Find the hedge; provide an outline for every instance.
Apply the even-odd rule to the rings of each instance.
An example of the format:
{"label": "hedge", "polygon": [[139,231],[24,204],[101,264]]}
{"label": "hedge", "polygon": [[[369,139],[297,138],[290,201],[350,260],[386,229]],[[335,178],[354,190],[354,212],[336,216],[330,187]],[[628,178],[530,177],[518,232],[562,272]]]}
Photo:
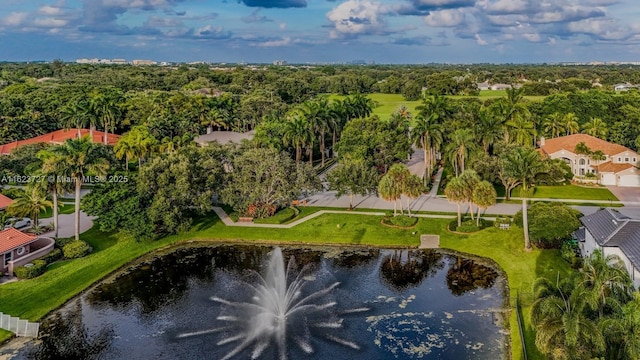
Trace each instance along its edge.
{"label": "hedge", "polygon": [[43,274],[47,269],[47,262],[43,260],[35,260],[28,264],[15,268],[14,272],[17,277],[21,279],[29,279],[34,278]]}

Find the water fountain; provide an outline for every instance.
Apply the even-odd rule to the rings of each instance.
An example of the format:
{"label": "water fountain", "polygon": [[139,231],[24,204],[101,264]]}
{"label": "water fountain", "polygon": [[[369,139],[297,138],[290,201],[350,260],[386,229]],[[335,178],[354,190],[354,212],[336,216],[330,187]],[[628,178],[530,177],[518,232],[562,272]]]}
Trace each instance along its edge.
{"label": "water fountain", "polygon": [[[338,317],[333,310],[338,303],[322,299],[340,284],[336,282],[327,287],[311,292],[305,296],[302,289],[307,282],[313,279],[307,266],[295,275],[295,259],[291,256],[286,268],[281,248],[276,247],[270,254],[264,276],[256,272],[257,284],[243,283],[254,292],[250,301],[231,301],[214,296],[210,299],[224,305],[223,312],[216,318],[226,325],[221,327],[207,330],[179,334],[176,338],[184,338],[206,334],[224,332],[225,336],[216,345],[223,345],[235,343],[235,347],[224,356],[223,360],[229,359],[252,347],[250,355],[251,359],[258,359],[269,346],[275,346],[279,359],[286,359],[288,352],[287,345],[290,341],[306,354],[314,353],[311,338],[312,334],[353,349],[359,349],[358,345],[333,333],[335,329],[340,329],[343,325],[343,319]],[[366,311],[366,307],[343,311],[342,314]]]}

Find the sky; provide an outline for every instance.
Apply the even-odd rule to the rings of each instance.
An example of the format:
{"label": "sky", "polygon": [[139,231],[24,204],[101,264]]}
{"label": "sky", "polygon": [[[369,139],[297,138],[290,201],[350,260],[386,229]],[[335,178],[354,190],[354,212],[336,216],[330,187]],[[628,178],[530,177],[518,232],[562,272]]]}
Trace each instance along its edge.
{"label": "sky", "polygon": [[537,63],[607,61],[640,61],[640,2],[634,0],[284,0],[0,0],[0,61],[35,61],[59,59],[72,62],[79,58],[116,58],[179,62],[195,61],[269,63],[275,60],[284,60],[290,63],[338,63],[360,60],[368,62],[395,64],[453,63]]}

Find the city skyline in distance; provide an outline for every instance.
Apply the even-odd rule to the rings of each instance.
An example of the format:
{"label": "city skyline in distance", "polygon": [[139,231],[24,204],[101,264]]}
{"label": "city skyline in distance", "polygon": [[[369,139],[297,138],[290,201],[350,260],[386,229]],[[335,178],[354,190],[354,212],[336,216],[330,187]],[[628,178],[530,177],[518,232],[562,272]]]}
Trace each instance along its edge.
{"label": "city skyline in distance", "polygon": [[242,0],[238,1],[182,0],[97,0],[93,1],[47,0],[39,2],[8,0],[0,10],[0,41],[4,46],[0,61],[32,61],[60,59],[71,62],[81,58],[128,59],[149,59],[160,62],[189,62],[270,63],[276,59],[292,63],[345,63],[358,59],[384,64],[463,63],[486,63],[633,62],[640,60],[640,25],[633,23],[640,11],[630,0],[559,0],[551,2],[526,0],[394,0],[381,2],[366,0],[331,1],[323,0]]}

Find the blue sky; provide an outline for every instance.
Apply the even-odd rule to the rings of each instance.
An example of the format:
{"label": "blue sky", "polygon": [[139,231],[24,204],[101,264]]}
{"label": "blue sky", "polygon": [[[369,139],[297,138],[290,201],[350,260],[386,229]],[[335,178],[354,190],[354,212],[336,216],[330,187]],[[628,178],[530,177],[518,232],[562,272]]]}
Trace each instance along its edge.
{"label": "blue sky", "polygon": [[158,61],[265,62],[281,59],[293,63],[320,62],[343,62],[359,59],[381,63],[439,63],[599,61],[640,61],[640,4],[635,0],[355,0],[0,0],[0,61],[52,60],[58,58],[69,61],[79,58],[104,58],[149,59]]}

